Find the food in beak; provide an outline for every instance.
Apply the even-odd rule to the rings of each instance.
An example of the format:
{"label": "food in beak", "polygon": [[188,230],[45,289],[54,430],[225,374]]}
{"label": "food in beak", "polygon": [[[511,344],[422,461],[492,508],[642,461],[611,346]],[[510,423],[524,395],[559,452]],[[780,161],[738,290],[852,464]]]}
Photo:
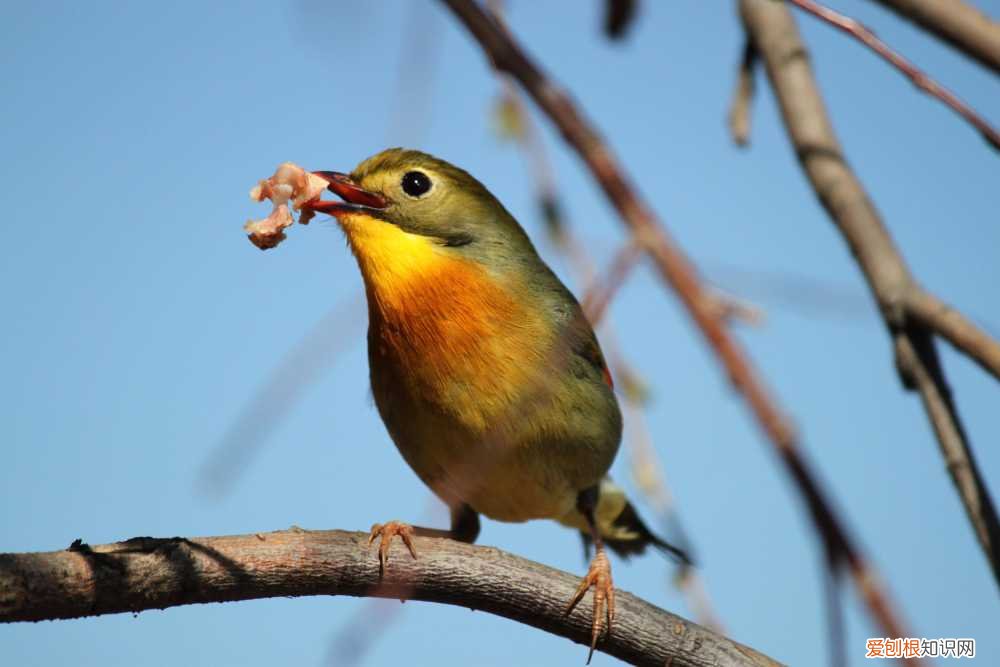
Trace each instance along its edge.
{"label": "food in beak", "polygon": [[308,207],[303,207],[306,203],[317,199],[329,184],[328,180],[314,174],[291,162],[287,162],[280,165],[272,176],[259,182],[250,192],[251,199],[258,202],[268,199],[274,204],[270,215],[260,220],[250,220],[243,226],[253,244],[263,250],[275,247],[286,238],[284,230],[296,222],[291,210],[300,212],[298,221],[302,224],[307,224],[316,213]]}

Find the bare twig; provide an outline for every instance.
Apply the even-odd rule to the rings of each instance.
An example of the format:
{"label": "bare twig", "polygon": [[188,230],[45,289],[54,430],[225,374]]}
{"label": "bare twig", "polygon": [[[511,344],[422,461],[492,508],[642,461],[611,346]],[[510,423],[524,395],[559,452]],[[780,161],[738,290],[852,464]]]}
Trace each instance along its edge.
{"label": "bare twig", "polygon": [[970,107],[951,92],[932,79],[908,60],[878,39],[872,31],[858,21],[838,13],[813,0],[787,0],[790,2],[852,36],[864,44],[907,76],[917,88],[940,100],[960,115],[980,132],[985,140],[996,149],[1000,151],[1000,134]]}
{"label": "bare twig", "polygon": [[760,51],[783,114],[785,124],[801,164],[818,197],[847,242],[862,271],[877,302],[894,345],[895,358],[904,386],[919,392],[957,490],[998,583],[1000,575],[997,547],[1000,542],[1000,526],[992,500],[979,472],[951,397],[931,336],[933,331],[945,332],[960,349],[976,352],[975,359],[988,368],[994,360],[995,344],[953,311],[945,309],[917,285],[861,182],[847,164],[833,130],[792,15],[784,4],[767,0],[740,0],[741,13],[746,29]]}
{"label": "bare twig", "polygon": [[[91,547],[76,541],[68,550],[43,553],[0,554],[0,622],[64,619],[157,609],[190,604],[311,595],[342,595],[423,600],[478,609],[509,618],[586,645],[590,643],[591,621],[588,610],[580,609],[567,616],[563,610],[579,581],[577,577],[492,548],[433,538],[415,537],[418,559],[411,559],[400,544],[393,547],[394,557],[380,578],[378,559],[368,552],[368,533],[294,530],[236,536],[196,538],[136,538],[118,543]],[[623,592],[618,592],[614,631],[597,645],[600,650],[637,665],[777,665],[771,658]]]}
{"label": "bare twig", "polygon": [[730,108],[728,119],[729,129],[734,142],[741,147],[745,147],[749,142],[751,123],[751,103],[755,94],[754,71],[757,60],[757,52],[750,39],[746,38],[737,77],[737,82]]}
{"label": "bare twig", "polygon": [[642,242],[640,238],[633,236],[624,243],[615,254],[612,260],[611,265],[603,279],[593,281],[585,294],[581,304],[588,319],[595,327],[603,318],[606,309],[637,263],[645,256]]}
{"label": "bare twig", "polygon": [[992,20],[976,8],[962,0],[949,0],[945,2],[938,0],[874,0],[947,42],[995,73],[1000,75],[1000,23]]}
{"label": "bare twig", "polygon": [[476,3],[469,0],[442,0],[455,14],[483,49],[497,69],[511,74],[558,127],[567,143],[578,153],[624,221],[633,231],[644,235],[648,251],[662,279],[674,290],[723,365],[733,386],[742,394],[806,502],[810,515],[829,553],[839,561],[847,563],[863,598],[886,635],[894,637],[909,636],[890,604],[871,566],[863,559],[799,450],[796,435],[785,416],[771,397],[740,346],[717,317],[712,302],[694,267],[638,195],[626,177],[626,173],[589,121],[584,118],[570,97],[545,76],[507,32],[503,30]]}

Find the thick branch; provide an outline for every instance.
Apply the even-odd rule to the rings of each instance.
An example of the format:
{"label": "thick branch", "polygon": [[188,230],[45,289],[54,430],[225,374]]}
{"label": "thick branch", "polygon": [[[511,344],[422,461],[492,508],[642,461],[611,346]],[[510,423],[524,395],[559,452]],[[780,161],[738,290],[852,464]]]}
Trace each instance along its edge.
{"label": "thick branch", "polygon": [[[190,539],[141,537],[118,543],[91,547],[77,543],[63,552],[0,554],[0,622],[49,620],[158,609],[188,604],[309,595],[340,595],[382,597],[438,602],[491,612],[588,645],[591,625],[589,605],[582,605],[568,617],[563,612],[579,581],[577,577],[489,547],[474,546],[445,539],[415,538],[419,559],[412,560],[401,545],[394,544],[384,578],[380,579],[378,561],[367,549],[368,534],[342,531],[306,531],[297,529],[261,534]],[[772,659],[624,592],[618,592],[614,631],[598,643],[598,649],[637,665],[777,665]]]}
{"label": "thick branch", "polygon": [[907,313],[924,326],[946,340],[981,366],[984,370],[1000,380],[1000,343],[994,340],[962,314],[923,289],[917,288],[908,293],[905,300]]}
{"label": "thick branch", "polygon": [[694,266],[641,199],[627,177],[626,172],[593,126],[582,114],[569,96],[548,79],[515,41],[513,37],[471,0],[443,0],[470,32],[497,68],[512,75],[560,130],[565,140],[579,155],[627,226],[644,240],[646,249],[661,277],[675,292],[722,363],[734,387],[742,394],[803,498],[832,564],[847,563],[859,591],[887,637],[911,637],[898,620],[872,568],[862,557],[799,449],[795,433],[785,416],[767,390],[741,347],[719,318],[715,300],[703,285]]}
{"label": "thick branch", "polygon": [[768,0],[740,0],[741,14],[746,28],[764,60],[769,79],[779,101],[786,127],[800,162],[819,199],[848,244],[873,293],[893,341],[896,361],[904,386],[919,392],[948,468],[978,538],[997,579],[1000,584],[1000,564],[996,547],[1000,540],[1000,524],[989,493],[979,473],[947,385],[930,333],[940,332],[989,370],[995,344],[953,311],[946,311],[926,294],[914,280],[865,189],[844,158],[830,122],[793,17],[785,4]]}
{"label": "thick branch", "polygon": [[973,6],[961,0],[949,0],[945,3],[941,0],[874,0],[940,38],[994,72],[1000,75],[1000,23],[991,19]]}

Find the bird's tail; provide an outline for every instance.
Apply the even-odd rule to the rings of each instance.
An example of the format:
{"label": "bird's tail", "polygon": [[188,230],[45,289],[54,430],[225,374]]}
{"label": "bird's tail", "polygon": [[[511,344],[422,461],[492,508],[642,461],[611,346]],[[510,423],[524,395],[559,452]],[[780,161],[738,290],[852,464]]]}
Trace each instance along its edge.
{"label": "bird's tail", "polygon": [[[613,522],[613,526],[618,537],[604,537],[605,544],[618,555],[626,558],[644,553],[648,546],[652,546],[665,555],[684,565],[692,565],[692,561],[686,552],[682,549],[669,543],[652,532],[641,519],[632,504],[627,500],[623,509]],[[586,550],[589,554],[591,538],[589,533],[581,531]]]}
{"label": "bird's tail", "polygon": [[[649,545],[682,565],[689,566],[693,564],[688,554],[682,549],[655,535],[642,520],[633,506],[626,497],[623,490],[612,482],[608,476],[601,481],[595,516],[601,536],[607,547],[623,558],[644,553]],[[565,525],[579,529],[584,543],[585,556],[589,558],[592,544],[592,539],[585,518],[575,510],[559,521]]]}

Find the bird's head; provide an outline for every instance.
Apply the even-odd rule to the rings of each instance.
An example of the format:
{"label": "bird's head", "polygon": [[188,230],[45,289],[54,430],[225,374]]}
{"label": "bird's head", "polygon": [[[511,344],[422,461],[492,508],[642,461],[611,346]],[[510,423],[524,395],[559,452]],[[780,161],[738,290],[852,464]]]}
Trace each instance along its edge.
{"label": "bird's head", "polygon": [[[413,150],[393,148],[377,154],[363,161],[349,174],[327,171],[313,172],[329,181],[328,189],[340,197],[342,202],[314,201],[304,207],[335,216],[347,234],[355,254],[384,256],[386,252],[433,248],[499,269],[525,255],[536,256],[524,231],[493,195],[469,173],[431,155]],[[398,257],[403,263],[414,258]]]}

